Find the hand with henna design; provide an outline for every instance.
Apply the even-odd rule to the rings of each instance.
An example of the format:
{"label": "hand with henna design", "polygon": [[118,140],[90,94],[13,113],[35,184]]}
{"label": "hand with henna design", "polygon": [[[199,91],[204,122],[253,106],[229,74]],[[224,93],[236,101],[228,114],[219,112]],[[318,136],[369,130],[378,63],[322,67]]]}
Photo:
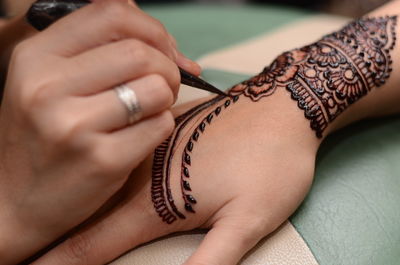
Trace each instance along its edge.
{"label": "hand with henna design", "polygon": [[361,119],[400,112],[398,101],[400,93],[397,85],[400,81],[396,63],[400,57],[400,49],[396,46],[397,18],[393,12],[400,11],[400,2],[394,2],[365,18],[351,23],[340,31],[326,36],[316,43],[282,54],[259,75],[230,89],[232,98],[217,97],[177,109],[176,128],[171,136],[131,176],[129,181],[116,200],[117,206],[85,225],[82,229],[37,261],[34,265],[67,264],[88,264],[99,265],[110,261],[130,249],[153,239],[178,231],[185,231],[200,227],[211,229],[199,248],[184,265],[233,265],[263,237],[270,233],[286,220],[301,202],[311,185],[314,171],[316,154],[322,139],[334,130]]}

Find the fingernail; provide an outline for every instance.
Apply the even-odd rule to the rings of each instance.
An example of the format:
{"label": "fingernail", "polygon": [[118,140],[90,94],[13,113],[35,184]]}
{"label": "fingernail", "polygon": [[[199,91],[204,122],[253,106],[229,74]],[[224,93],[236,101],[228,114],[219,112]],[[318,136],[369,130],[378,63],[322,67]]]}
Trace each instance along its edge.
{"label": "fingernail", "polygon": [[201,71],[201,67],[195,62],[193,61],[181,54],[178,54],[177,60],[177,64],[181,67],[193,74],[198,75],[200,75]]}

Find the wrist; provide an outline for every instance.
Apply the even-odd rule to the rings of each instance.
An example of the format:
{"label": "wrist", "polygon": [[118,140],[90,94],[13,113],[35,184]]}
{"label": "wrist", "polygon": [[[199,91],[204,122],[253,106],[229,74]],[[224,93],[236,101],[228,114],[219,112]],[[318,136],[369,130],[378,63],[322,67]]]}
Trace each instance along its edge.
{"label": "wrist", "polygon": [[309,120],[305,117],[304,112],[299,109],[297,102],[293,101],[289,92],[285,89],[276,89],[273,96],[266,98],[264,98],[254,103],[251,97],[244,97],[240,102],[244,101],[246,105],[241,115],[249,117],[253,123],[248,125],[249,127],[257,124],[256,130],[264,132],[264,141],[269,142],[269,144],[275,143],[278,148],[283,148],[295,152],[302,151],[313,156],[317,153],[321,140],[320,138],[316,137],[315,132],[311,129]]}
{"label": "wrist", "polygon": [[[316,154],[322,139],[316,136],[316,133],[312,130],[309,119],[306,118],[303,110],[299,107],[299,103],[294,100],[291,93],[285,87],[277,85],[279,77],[273,77],[268,80],[262,73],[261,74],[230,89],[230,95],[240,95],[248,102],[255,102],[251,104],[247,104],[246,110],[249,116],[253,118],[253,123],[259,123],[262,130],[270,137],[274,137],[273,142],[291,146],[287,150],[293,150],[295,146],[302,150],[305,150],[312,155]],[[263,83],[256,79],[264,79]],[[258,86],[255,84],[262,84],[262,86]]]}
{"label": "wrist", "polygon": [[296,152],[304,151],[303,155],[305,153],[315,156],[322,141],[322,138],[318,138],[310,125],[310,121],[305,116],[303,111],[298,107],[298,103],[291,98],[291,94],[286,90],[281,90],[274,93],[272,106],[275,110],[270,112],[276,112],[273,120],[280,121],[280,124],[272,125],[277,127],[276,136],[282,138],[286,139],[288,145],[292,147],[287,146],[287,150],[290,150]]}

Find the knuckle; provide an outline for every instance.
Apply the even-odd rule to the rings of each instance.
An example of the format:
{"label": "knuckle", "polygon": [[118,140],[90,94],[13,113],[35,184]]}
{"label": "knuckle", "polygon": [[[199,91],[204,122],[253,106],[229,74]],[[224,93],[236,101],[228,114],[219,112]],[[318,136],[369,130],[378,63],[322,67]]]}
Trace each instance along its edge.
{"label": "knuckle", "polygon": [[164,25],[159,21],[155,19],[154,20],[154,25],[151,30],[151,35],[153,38],[155,43],[154,44],[156,45],[165,42],[167,39],[168,41],[168,34],[166,29]]}
{"label": "knuckle", "polygon": [[32,56],[31,48],[32,46],[29,40],[25,40],[23,41],[22,41],[16,45],[12,53],[12,61],[21,61],[25,62],[25,61],[27,58]]}
{"label": "knuckle", "polygon": [[122,18],[126,16],[128,12],[127,11],[128,6],[126,5],[126,1],[124,2],[119,0],[115,0],[113,1],[102,1],[102,5],[107,5],[105,6],[100,6],[100,8],[105,14],[106,18],[113,22],[114,23],[118,23],[118,25],[123,25],[119,22],[124,20]]}
{"label": "knuckle", "polygon": [[[48,124],[43,124],[41,115],[39,115],[34,123],[38,126],[43,139],[50,144],[60,147],[71,148],[78,148],[80,145],[79,140],[82,133],[84,129],[83,123],[75,116],[71,115],[67,115],[64,113],[57,113],[53,114],[49,114],[52,116],[45,120],[52,122],[50,127]],[[60,110],[56,112],[61,112]]]}
{"label": "knuckle", "polygon": [[119,162],[106,147],[100,144],[95,148],[92,150],[90,159],[89,159],[91,163],[90,164],[96,168],[96,172],[100,172],[101,174],[105,176],[112,175],[116,173],[117,173],[121,166]]}
{"label": "knuckle", "polygon": [[167,82],[161,75],[153,75],[151,78],[152,89],[155,90],[150,94],[155,95],[154,99],[158,102],[155,102],[156,105],[162,107],[160,108],[165,108],[169,107],[173,104],[174,98],[172,91]]}
{"label": "knuckle", "polygon": [[32,76],[27,75],[24,79],[19,81],[19,84],[17,90],[13,91],[14,97],[13,99],[15,104],[24,115],[33,116],[37,111],[41,109],[45,109],[48,105],[48,103],[51,103],[54,96],[55,87],[57,86],[56,82],[50,78],[42,78],[38,80],[32,81],[36,79]]}
{"label": "knuckle", "polygon": [[88,237],[83,235],[84,234],[77,234],[65,241],[64,250],[64,254],[68,261],[72,264],[88,264],[88,258],[90,253],[93,248],[92,242],[91,241]]}
{"label": "knuckle", "polygon": [[159,115],[157,122],[157,131],[160,135],[161,139],[165,139],[166,138],[171,134],[175,127],[175,122],[172,113],[169,111],[165,111]]}
{"label": "knuckle", "polygon": [[150,62],[150,50],[148,46],[144,43],[138,40],[126,40],[128,41],[124,41],[123,46],[121,50],[123,56],[131,59],[132,64],[133,64],[137,67],[142,68],[146,68]]}
{"label": "knuckle", "polygon": [[[26,91],[26,103],[29,108],[34,109],[37,107],[39,107],[43,106],[48,102],[52,100],[53,96],[54,87],[56,87],[57,86],[54,81],[50,80],[45,80],[40,84],[36,84],[36,86],[34,87],[30,87],[30,91]],[[24,87],[28,87],[28,84],[27,86]]]}
{"label": "knuckle", "polygon": [[96,16],[100,14],[101,22],[104,23],[104,30],[109,32],[111,40],[119,40],[123,38],[126,34],[127,27],[126,24],[126,18],[128,14],[127,6],[126,1],[124,2],[120,0],[116,0],[112,1],[99,1],[94,4],[97,5],[97,9]]}

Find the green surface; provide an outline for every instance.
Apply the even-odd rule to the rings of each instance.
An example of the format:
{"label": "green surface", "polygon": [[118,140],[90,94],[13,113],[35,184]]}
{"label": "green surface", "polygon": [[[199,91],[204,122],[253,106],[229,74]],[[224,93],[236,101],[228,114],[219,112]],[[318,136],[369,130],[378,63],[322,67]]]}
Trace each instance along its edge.
{"label": "green surface", "polygon": [[251,76],[243,74],[231,73],[213,69],[205,69],[202,74],[202,77],[215,86],[224,90],[228,89],[234,85],[246,80],[251,77]]}
{"label": "green surface", "polygon": [[308,244],[321,265],[400,265],[400,259],[400,122],[400,118],[392,118],[372,121],[365,121],[345,129],[329,137],[319,150],[315,182],[310,193],[301,207],[291,219],[292,222]]}
{"label": "green surface", "polygon": [[234,6],[217,6],[203,5],[177,4],[176,5],[154,6],[142,6],[146,12],[162,21],[169,31],[176,38],[182,52],[192,59],[197,59],[201,56],[209,52],[237,43],[265,32],[267,32],[285,24],[307,16],[309,13],[295,9],[289,9],[276,6],[248,6],[244,7]]}

